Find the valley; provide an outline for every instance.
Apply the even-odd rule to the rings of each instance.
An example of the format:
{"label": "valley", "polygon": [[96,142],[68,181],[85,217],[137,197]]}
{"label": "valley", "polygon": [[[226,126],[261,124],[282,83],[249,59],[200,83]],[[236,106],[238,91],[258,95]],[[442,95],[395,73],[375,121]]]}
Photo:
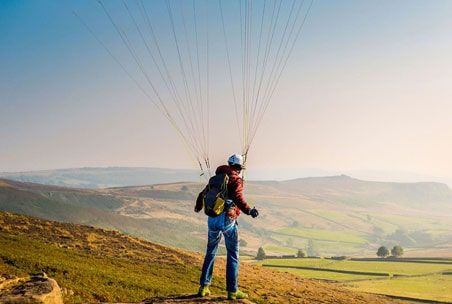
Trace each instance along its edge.
{"label": "valley", "polygon": [[[346,176],[319,178],[309,178],[278,182],[247,182],[245,191],[250,205],[259,208],[261,216],[255,220],[243,215],[239,219],[242,254],[255,255],[258,247],[263,247],[268,255],[281,255],[294,254],[301,248],[311,255],[330,256],[374,257],[378,247],[400,245],[405,249],[405,256],[452,256],[452,191],[445,185],[433,183],[421,183],[405,184],[362,181]],[[205,244],[206,218],[204,214],[193,213],[194,201],[203,184],[194,182],[180,182],[176,183],[94,189],[78,189],[5,180],[0,181],[0,210],[41,217],[46,219],[91,225],[108,229],[113,229],[159,243],[202,252]]]}

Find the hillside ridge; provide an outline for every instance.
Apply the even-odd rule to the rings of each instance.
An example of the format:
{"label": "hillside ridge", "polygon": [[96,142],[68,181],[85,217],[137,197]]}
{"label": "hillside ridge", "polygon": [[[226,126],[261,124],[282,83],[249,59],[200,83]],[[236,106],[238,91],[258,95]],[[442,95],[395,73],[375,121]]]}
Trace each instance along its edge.
{"label": "hillside ridge", "polygon": [[[55,278],[61,287],[73,291],[72,295],[68,294],[64,296],[65,303],[86,302],[142,302],[149,299],[194,293],[197,288],[202,255],[160,245],[122,234],[116,231],[111,231],[87,226],[48,221],[16,214],[0,212],[0,275],[6,274],[21,275],[37,272],[47,272],[51,278]],[[250,300],[259,303],[393,303],[396,301],[384,297],[348,291],[332,284],[312,280],[302,279],[294,275],[272,271],[259,266],[242,263],[239,283],[239,287],[250,294]],[[212,290],[215,295],[224,295],[224,282],[225,260],[219,257],[216,266]]]}
{"label": "hillside ridge", "polygon": [[[270,255],[296,253],[299,248],[305,249],[310,239],[315,241],[320,253],[325,256],[342,255],[372,257],[381,244],[393,245],[398,244],[407,249],[411,247],[424,255],[435,256],[449,256],[452,249],[442,244],[449,244],[452,239],[452,225],[450,219],[452,212],[452,191],[445,187],[428,184],[402,184],[359,181],[349,177],[337,176],[329,180],[284,182],[247,182],[245,194],[250,204],[257,207],[262,215],[255,221],[244,215],[240,217],[241,235],[246,242],[241,246],[243,253],[254,255],[258,247],[264,245]],[[113,229],[155,242],[196,251],[204,251],[206,223],[205,215],[193,213],[193,204],[204,184],[193,182],[162,183],[153,185],[90,189],[59,187],[0,179],[0,211],[6,211],[59,221],[90,225],[103,228]]]}
{"label": "hillside ridge", "polygon": [[[4,178],[18,181],[78,188],[106,188],[158,184],[175,183],[183,181],[188,182],[199,182],[198,171],[190,169],[177,169],[154,167],[130,167],[112,166],[110,167],[91,167],[55,169],[28,171],[10,172],[0,172],[0,178]],[[448,184],[437,182],[390,182],[392,181],[383,182],[376,180],[358,179],[345,174],[331,175],[295,178],[280,180],[254,180],[255,183],[266,183],[268,182],[277,183],[311,181],[357,181],[381,183],[404,184],[439,184],[449,188]]]}

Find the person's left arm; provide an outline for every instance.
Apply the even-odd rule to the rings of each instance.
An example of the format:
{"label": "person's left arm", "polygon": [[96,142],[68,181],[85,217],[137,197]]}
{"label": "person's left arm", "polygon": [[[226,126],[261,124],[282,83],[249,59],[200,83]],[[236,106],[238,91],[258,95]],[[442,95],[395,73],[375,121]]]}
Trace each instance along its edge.
{"label": "person's left arm", "polygon": [[246,201],[243,192],[243,179],[239,177],[233,182],[232,187],[233,192],[231,196],[231,198],[239,209],[243,212],[248,215],[250,215],[250,212],[251,208]]}

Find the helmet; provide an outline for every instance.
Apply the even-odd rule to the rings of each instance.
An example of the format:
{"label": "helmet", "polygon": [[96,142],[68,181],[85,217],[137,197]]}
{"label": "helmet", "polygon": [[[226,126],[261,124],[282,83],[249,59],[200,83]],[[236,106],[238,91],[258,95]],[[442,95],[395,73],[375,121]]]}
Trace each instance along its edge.
{"label": "helmet", "polygon": [[229,165],[232,166],[238,166],[243,169],[244,167],[244,160],[242,155],[237,154],[233,154],[233,155],[229,157],[228,162]]}

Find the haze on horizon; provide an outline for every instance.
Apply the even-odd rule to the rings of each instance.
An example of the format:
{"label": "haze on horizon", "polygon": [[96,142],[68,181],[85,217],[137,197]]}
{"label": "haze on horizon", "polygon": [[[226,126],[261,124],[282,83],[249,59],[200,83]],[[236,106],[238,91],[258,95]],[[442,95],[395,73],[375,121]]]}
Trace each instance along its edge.
{"label": "haze on horizon", "polygon": [[[298,44],[273,99],[251,150],[248,166],[255,175],[283,177],[340,173],[347,173],[359,177],[401,181],[432,180],[452,183],[452,34],[452,1],[351,1],[331,2],[317,0]],[[71,8],[75,8],[98,28],[108,32],[101,14],[93,1],[44,1],[6,0],[0,2],[0,171],[22,171],[43,169],[108,166],[128,166],[186,168],[196,169],[173,129],[143,96],[72,14]],[[228,155],[240,149],[232,121],[230,93],[219,77],[213,77],[211,99],[218,106],[212,114],[211,153],[214,165],[222,163]],[[113,47],[120,41],[107,36]]]}

